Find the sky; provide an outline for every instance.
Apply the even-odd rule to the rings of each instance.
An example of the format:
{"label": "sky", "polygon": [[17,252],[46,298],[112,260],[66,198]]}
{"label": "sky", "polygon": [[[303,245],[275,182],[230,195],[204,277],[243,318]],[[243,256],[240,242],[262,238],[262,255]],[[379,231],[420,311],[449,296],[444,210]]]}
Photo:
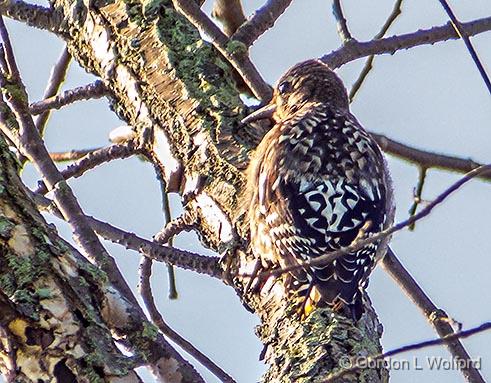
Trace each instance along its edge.
{"label": "sky", "polygon": [[[415,147],[491,163],[491,98],[462,41],[450,41],[375,58],[373,70],[352,105],[352,112],[367,129]],[[416,230],[399,232],[392,240],[392,247],[403,263],[435,303],[466,328],[491,320],[491,222],[491,183],[476,180],[467,184],[416,225]],[[258,319],[244,309],[232,290],[217,281],[185,271],[177,270],[178,300],[167,300],[167,274],[164,265],[156,263],[152,280],[159,308],[170,325],[204,352],[241,383],[258,381],[266,367],[257,359],[262,346],[254,334]],[[88,214],[149,238],[164,225],[159,186],[151,166],[135,158],[104,165],[69,183]],[[287,68],[303,60],[324,55],[340,45],[329,0],[296,0],[273,28],[252,47],[251,57],[266,80],[273,84]],[[380,267],[372,275],[368,291],[384,329],[382,343],[385,351],[407,344],[436,337],[436,333],[418,310]],[[47,128],[46,143],[51,152],[108,145],[108,132],[123,124],[109,109],[105,99],[74,104],[53,114]],[[62,41],[46,32],[36,30],[15,22],[7,22],[22,75],[32,102],[41,99],[51,69],[63,47]],[[408,361],[410,370],[391,370],[392,382],[463,382],[462,376],[457,370],[430,369],[427,357],[452,358],[443,347],[433,347],[397,356],[392,363]],[[345,0],[343,4],[352,35],[360,41],[368,40],[376,34],[393,7],[393,1]],[[447,23],[447,16],[438,1],[414,0],[403,2],[403,12],[388,34],[406,33]],[[388,163],[394,180],[398,221],[407,218],[418,176],[418,168],[389,156]],[[491,331],[462,341],[471,355],[481,361],[481,370],[485,378],[491,379]],[[487,0],[463,1],[452,0],[451,5],[461,21],[491,16],[491,2]],[[106,248],[114,255],[132,287],[136,287],[139,256],[135,253],[105,242]],[[431,200],[459,178],[457,174],[433,170],[428,172],[423,194],[423,200]],[[486,69],[491,75],[491,31],[471,38]],[[73,63],[64,90],[83,85],[96,79]],[[184,233],[176,239],[174,246],[211,255],[215,254],[201,247],[194,234]],[[349,89],[363,65],[363,59],[342,67],[338,72]],[[29,166],[23,176],[28,185],[35,186],[39,175]],[[61,236],[71,238],[70,229],[61,221],[47,217],[58,225]],[[247,15],[262,5],[262,1],[243,1]],[[180,212],[179,196],[171,195],[174,217]],[[216,382],[215,378],[200,367],[207,382]],[[208,13],[211,9],[212,1],[208,0],[203,7]],[[152,383],[152,378],[143,372],[144,381]]]}

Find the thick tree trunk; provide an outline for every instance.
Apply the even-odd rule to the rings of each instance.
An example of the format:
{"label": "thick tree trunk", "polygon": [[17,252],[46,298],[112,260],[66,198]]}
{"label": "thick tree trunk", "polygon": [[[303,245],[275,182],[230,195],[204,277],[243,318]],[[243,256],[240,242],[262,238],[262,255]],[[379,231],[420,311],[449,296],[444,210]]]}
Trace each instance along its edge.
{"label": "thick tree trunk", "polygon": [[[57,33],[66,40],[70,52],[82,66],[99,77],[112,92],[111,107],[124,120],[133,127],[136,135],[145,142],[150,159],[166,181],[170,192],[179,192],[187,206],[197,213],[200,237],[204,245],[227,255],[228,272],[225,279],[234,287],[246,306],[261,318],[258,334],[265,345],[264,358],[271,366],[264,379],[268,382],[319,382],[350,357],[371,355],[380,351],[381,326],[368,302],[366,315],[357,323],[332,313],[328,308],[316,310],[303,322],[295,313],[296,303],[277,300],[274,290],[265,296],[243,293],[247,281],[237,276],[238,272],[251,271],[255,262],[248,251],[247,223],[233,219],[244,180],[241,172],[247,164],[248,151],[256,145],[263,132],[237,128],[245,110],[233,80],[231,68],[214,48],[201,40],[198,32],[172,6],[172,1],[148,2],[112,0],[86,2],[57,0],[52,3],[56,13]],[[381,382],[389,379],[384,368],[359,372],[343,381]]]}
{"label": "thick tree trunk", "polygon": [[[101,311],[107,287],[99,271],[60,238],[46,223],[26,193],[24,187],[17,174],[16,163],[5,141],[0,135],[0,328],[1,337],[0,352],[0,371],[9,381],[22,382],[68,382],[85,381],[130,382],[139,382],[140,378],[132,371],[133,365],[116,347]],[[96,307],[95,302],[102,304]]]}

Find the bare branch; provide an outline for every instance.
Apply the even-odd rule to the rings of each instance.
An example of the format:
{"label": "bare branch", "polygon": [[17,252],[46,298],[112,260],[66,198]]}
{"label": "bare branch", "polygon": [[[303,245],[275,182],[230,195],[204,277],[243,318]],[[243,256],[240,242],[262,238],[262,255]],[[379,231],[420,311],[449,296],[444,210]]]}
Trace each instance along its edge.
{"label": "bare branch", "polygon": [[[366,56],[385,54],[393,54],[400,50],[407,49],[423,45],[432,44],[452,39],[457,39],[458,36],[451,24],[447,23],[446,25],[441,26],[406,34],[394,36],[382,39],[365,42],[360,42],[355,40],[351,40],[346,44],[340,48],[322,57],[321,60],[332,68],[337,68],[347,63]],[[461,24],[468,36],[476,35],[491,30],[491,17],[488,17]]]}
{"label": "bare branch", "polygon": [[[173,225],[168,194],[166,187],[166,183],[161,176],[159,172],[157,172],[157,177],[159,181],[161,191],[162,203],[162,208],[166,224],[164,228],[154,237],[154,241],[160,244],[166,244],[172,247],[173,245],[173,236],[185,229],[185,226]],[[168,295],[169,299],[178,299],[178,294],[174,266],[170,264],[167,264],[167,268],[169,281],[169,293]],[[174,230],[166,230],[167,226],[173,226]],[[163,231],[168,233],[168,235],[161,235]],[[151,261],[149,261],[149,267],[151,270]],[[160,234],[160,241],[156,239]],[[143,265],[146,260],[142,260]]]}
{"label": "bare branch", "polygon": [[[354,83],[351,89],[349,94],[349,98],[350,102],[352,102],[364,81],[373,67],[373,63],[375,56],[371,55],[366,61],[364,66],[357,79]],[[404,0],[397,0],[391,13],[384,24],[379,32],[374,38],[376,40],[380,39],[385,36],[385,35],[394,22],[402,12],[401,10],[402,2]]]}
{"label": "bare branch", "polygon": [[207,35],[211,38],[213,44],[238,72],[246,84],[252,91],[257,98],[262,101],[268,101],[272,95],[272,89],[262,78],[260,74],[250,60],[247,53],[247,48],[237,42],[230,41],[216,25],[206,15],[193,0],[173,0],[175,7],[197,28],[203,33]]}
{"label": "bare branch", "polygon": [[[169,299],[178,299],[178,294],[174,266],[168,263],[167,267],[169,282],[169,293],[168,295]],[[168,195],[167,193],[164,193],[162,198],[164,203],[163,205],[164,209],[164,214],[166,221],[170,223],[171,221],[170,205]],[[171,247],[173,247],[173,236],[170,236],[166,242]]]}
{"label": "bare branch", "polygon": [[[487,322],[476,327],[441,338],[429,340],[408,345],[386,352],[386,353],[369,356],[363,359],[367,362],[379,360],[409,351],[416,350],[437,345],[441,345],[452,341],[458,339],[466,338],[471,336],[491,329],[491,322]],[[324,381],[326,383],[335,382],[348,374],[350,374],[367,367],[362,365],[357,361],[355,361],[352,367],[340,371],[340,372],[333,374]],[[472,360],[468,360],[468,364],[472,364]],[[484,383],[484,380],[481,381]]]}
{"label": "bare branch", "polygon": [[453,26],[458,34],[463,40],[477,68],[487,87],[490,94],[491,94],[491,82],[483,66],[473,45],[470,40],[468,35],[466,31],[454,13],[446,0],[439,0],[449,17]]}
{"label": "bare branch", "polygon": [[[66,78],[66,76],[71,60],[71,56],[68,51],[66,46],[65,46],[57,62],[52,69],[48,84],[44,94],[44,99],[56,96]],[[35,122],[36,127],[40,133],[41,136],[43,136],[46,125],[51,114],[49,110],[44,110],[38,117]]]}
{"label": "bare branch", "polygon": [[13,50],[7,30],[2,17],[0,17],[0,36],[2,40],[3,44],[2,70],[3,71],[2,75],[9,75],[13,81],[17,82],[20,86],[24,88],[22,84],[18,67],[16,63]]}
{"label": "bare branch", "polygon": [[[79,177],[87,171],[107,162],[117,159],[121,159],[126,158],[141,152],[141,150],[135,141],[129,141],[124,144],[116,144],[96,150],[88,152],[83,158],[67,167],[65,170],[61,171],[61,175],[67,180],[70,178],[75,178]],[[38,188],[33,192],[41,194],[46,194],[48,190],[47,186],[41,181],[38,182]]]}
{"label": "bare branch", "polygon": [[223,29],[225,34],[229,37],[244,23],[246,22],[246,18],[242,7],[241,0],[215,0],[212,12],[212,16],[222,23]]}
{"label": "bare branch", "polygon": [[[440,337],[444,338],[454,333],[448,315],[442,310],[435,306],[435,305],[400,262],[390,247],[382,261],[382,265],[384,269],[395,281],[405,293],[422,312],[427,319],[437,332]],[[457,338],[451,341],[447,341],[446,345],[453,357],[459,360],[467,361],[471,359],[461,342]],[[478,383],[485,383],[479,371],[473,366],[465,363],[461,366],[459,365],[464,376],[469,382]]]}
{"label": "bare branch", "polygon": [[52,9],[34,4],[27,3],[21,0],[3,0],[0,5],[0,10],[1,14],[18,21],[26,23],[27,25],[42,29],[51,31],[56,33],[59,23],[55,14]]}
{"label": "bare branch", "polygon": [[337,22],[338,32],[342,42],[345,43],[353,38],[347,26],[347,21],[344,15],[342,8],[341,1],[339,0],[333,0],[333,4],[332,7],[334,16]]}
{"label": "bare branch", "polygon": [[[394,233],[401,230],[422,218],[430,214],[435,207],[440,204],[451,194],[473,178],[481,174],[490,172],[491,168],[491,164],[477,168],[471,171],[448,188],[418,213],[405,220],[398,223],[365,239],[356,240],[348,246],[342,247],[339,249],[307,261],[300,262],[294,265],[282,268],[276,268],[259,273],[257,277],[266,277],[271,275],[276,276],[300,268],[317,265],[323,265],[331,262],[345,254],[354,252],[368,245],[393,234]],[[239,275],[243,277],[253,277],[253,275],[248,273]]]}
{"label": "bare branch", "polygon": [[29,110],[34,116],[45,112],[51,109],[59,109],[67,105],[77,101],[84,100],[95,99],[100,98],[108,94],[108,90],[99,79],[94,82],[74,89],[68,90],[59,95],[53,95],[48,97],[43,100],[31,104]]}
{"label": "bare branch", "polygon": [[[413,203],[409,211],[409,215],[412,216],[416,213],[418,205],[419,205],[421,201],[421,197],[425,181],[426,180],[427,168],[419,168],[419,173],[418,182],[416,187],[414,191],[413,202]],[[415,227],[415,223],[412,223],[408,228],[412,231]]]}
{"label": "bare branch", "polygon": [[[110,224],[96,219],[87,215],[88,221],[92,228],[102,237],[107,240],[121,245],[128,249],[136,251],[144,254],[151,259],[160,262],[168,263],[184,269],[211,276],[215,278],[222,279],[222,270],[219,263],[220,257],[205,256],[187,251],[160,245],[160,244],[142,238],[133,233],[129,233]],[[52,201],[43,195],[30,192],[32,198],[40,209],[47,211],[61,219],[63,219],[62,215]],[[169,234],[181,230],[187,229],[179,225],[173,226],[176,221],[172,221],[167,229]]]}
{"label": "bare branch", "polygon": [[170,242],[172,237],[183,231],[187,231],[194,227],[196,220],[195,212],[190,210],[186,210],[183,214],[174,220],[168,221],[168,223],[163,227],[161,231],[154,236],[154,241],[160,244],[164,244]]}
{"label": "bare branch", "polygon": [[257,10],[254,15],[233,34],[231,38],[233,40],[239,41],[247,47],[251,46],[262,34],[272,27],[276,21],[285,11],[293,0],[268,0],[265,5]]}
{"label": "bare branch", "polygon": [[210,257],[187,251],[160,245],[156,243],[142,238],[134,234],[125,231],[91,217],[87,217],[92,228],[101,236],[105,239],[123,246],[128,249],[143,253],[150,258],[157,261],[171,264],[181,268],[203,274],[220,279],[222,278],[222,271],[219,265],[219,257]]}
{"label": "bare branch", "polygon": [[50,157],[54,162],[58,162],[75,161],[80,159],[84,157],[88,154],[104,148],[94,148],[92,149],[70,150],[71,151],[63,152],[53,152],[49,153]]}
{"label": "bare branch", "polygon": [[153,298],[152,290],[150,280],[151,274],[152,260],[143,256],[140,265],[140,293],[152,321],[159,329],[162,333],[188,353],[212,373],[222,382],[233,383],[235,382],[232,377],[225,372],[209,358],[188,341],[170,327],[164,320],[157,307]]}
{"label": "bare branch", "polygon": [[[436,153],[425,151],[405,145],[380,134],[370,133],[377,142],[384,152],[406,161],[408,161],[426,169],[433,168],[458,172],[461,173],[466,173],[483,165],[471,159],[462,158]],[[477,176],[484,180],[491,180],[491,174],[483,173]]]}

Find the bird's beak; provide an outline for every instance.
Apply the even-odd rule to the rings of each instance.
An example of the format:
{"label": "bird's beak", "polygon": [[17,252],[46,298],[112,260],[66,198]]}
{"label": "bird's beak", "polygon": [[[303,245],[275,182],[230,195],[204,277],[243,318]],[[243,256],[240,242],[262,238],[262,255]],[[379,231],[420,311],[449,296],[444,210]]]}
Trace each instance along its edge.
{"label": "bird's beak", "polygon": [[241,121],[242,124],[246,124],[257,120],[269,118],[273,118],[272,117],[276,109],[276,104],[268,104],[261,108],[260,108],[247,116]]}

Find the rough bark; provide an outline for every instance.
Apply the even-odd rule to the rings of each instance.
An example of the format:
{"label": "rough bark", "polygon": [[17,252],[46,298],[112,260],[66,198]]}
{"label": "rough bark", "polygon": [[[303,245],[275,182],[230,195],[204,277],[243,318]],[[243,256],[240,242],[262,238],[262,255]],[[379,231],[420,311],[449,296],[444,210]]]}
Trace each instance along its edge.
{"label": "rough bark", "polygon": [[[263,380],[270,382],[316,382],[340,367],[340,359],[380,352],[380,326],[368,302],[367,313],[358,324],[334,314],[327,308],[317,310],[303,322],[296,314],[296,303],[278,300],[274,289],[265,296],[243,293],[247,280],[237,277],[238,272],[251,271],[255,262],[248,251],[247,226],[240,218],[235,220],[238,197],[245,181],[241,172],[246,166],[249,150],[255,146],[263,133],[263,129],[237,129],[245,111],[234,82],[231,68],[214,48],[199,38],[199,33],[179,14],[173,9],[171,1],[143,2],[136,0],[95,0],[90,3],[79,1],[54,0],[52,4],[60,22],[57,33],[66,40],[69,51],[84,68],[100,77],[111,93],[111,107],[121,118],[134,127],[136,134],[145,142],[150,159],[167,183],[169,192],[179,192],[187,208],[195,210],[198,218],[199,232],[203,244],[226,256],[227,272],[223,281],[232,285],[246,306],[261,318],[258,334],[265,345],[264,358],[271,366]],[[387,370],[363,370],[343,381],[387,381]]]}
{"label": "rough bark", "polygon": [[77,381],[140,382],[138,376],[132,371],[133,365],[131,360],[121,354],[115,345],[97,302],[104,301],[103,286],[105,280],[102,274],[71,247],[66,244],[44,220],[26,194],[24,187],[17,175],[16,163],[4,140],[0,135],[0,329],[1,333],[0,354],[0,370],[9,381],[23,382],[54,381],[73,382]]}

